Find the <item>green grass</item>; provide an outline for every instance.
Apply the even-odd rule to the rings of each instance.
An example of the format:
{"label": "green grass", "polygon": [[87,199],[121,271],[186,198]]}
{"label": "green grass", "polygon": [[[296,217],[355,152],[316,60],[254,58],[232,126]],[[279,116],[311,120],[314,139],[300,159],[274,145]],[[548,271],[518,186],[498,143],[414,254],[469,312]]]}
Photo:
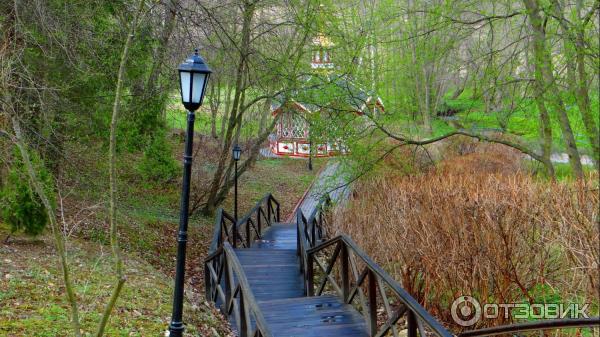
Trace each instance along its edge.
{"label": "green grass", "polygon": [[[166,126],[170,129],[178,129],[185,130],[187,122],[187,113],[181,104],[179,97],[173,96],[167,105],[166,114]],[[211,114],[206,102],[205,101],[205,106],[201,107],[196,113],[195,126],[195,131],[202,134],[207,135],[211,135]],[[251,137],[256,137],[259,129],[259,123],[255,117],[242,121],[242,128],[240,135],[242,139],[247,139]],[[225,112],[221,110],[217,113],[216,120],[216,130],[219,134],[223,116],[225,116]],[[257,104],[256,107],[261,107],[261,104]],[[250,111],[245,114],[249,115]]]}
{"label": "green grass", "polygon": [[[554,163],[555,177],[558,181],[573,180],[575,179],[573,174],[572,169],[569,163]],[[544,179],[549,179],[543,167],[539,162],[535,161],[526,161],[525,163],[532,172],[536,172],[538,176]],[[589,175],[596,171],[594,167],[590,165],[584,165],[583,170],[585,175]]]}
{"label": "green grass", "polygon": [[[483,112],[484,106],[480,100],[473,100],[469,98],[469,93],[465,91],[459,98],[454,100],[446,99],[446,104],[450,107],[462,111],[456,115],[460,118],[459,123],[466,128],[480,128],[503,129],[509,133],[521,136],[525,141],[534,142],[539,139],[539,111],[534,101],[530,99],[526,99],[520,102],[513,111],[502,111],[487,113]],[[572,99],[564,98],[567,105],[567,112],[573,131],[578,146],[582,152],[589,153],[591,149],[591,145],[587,138],[585,128],[580,115],[578,107]],[[565,147],[557,114],[555,111],[550,110],[551,121],[553,132],[553,146],[555,151],[564,151]],[[592,99],[592,111],[596,121],[599,117],[599,100],[597,95],[591,97]]]}
{"label": "green grass", "polygon": [[[432,118],[432,125],[433,133],[431,137],[441,136],[455,130],[455,125],[467,129],[479,130],[484,129],[501,130],[511,134],[519,136],[522,140],[535,146],[539,143],[539,111],[533,99],[525,99],[519,102],[512,111],[508,110],[486,113],[484,104],[482,100],[471,99],[473,92],[468,88],[456,99],[445,98],[444,103],[448,108],[460,111],[456,115],[459,120],[448,122],[440,118]],[[399,132],[406,136],[416,138],[423,137],[424,133],[423,126],[415,122],[412,116],[405,114],[389,114],[384,116],[383,123],[391,132]],[[564,97],[568,115],[578,148],[585,154],[591,154],[591,145],[586,135],[586,131],[577,105],[571,97]],[[551,123],[553,132],[553,151],[558,152],[564,152],[565,145],[556,111],[550,110]],[[591,95],[591,110],[596,121],[600,118],[600,104],[598,95]]]}

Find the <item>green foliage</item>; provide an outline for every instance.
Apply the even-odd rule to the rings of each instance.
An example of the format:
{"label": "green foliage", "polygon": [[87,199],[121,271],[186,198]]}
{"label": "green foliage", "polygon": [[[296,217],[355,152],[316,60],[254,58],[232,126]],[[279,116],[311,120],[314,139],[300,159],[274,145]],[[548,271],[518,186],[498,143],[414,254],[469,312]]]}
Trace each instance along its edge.
{"label": "green foliage", "polygon": [[[33,189],[29,182],[29,178],[24,165],[21,160],[15,160],[9,171],[6,183],[0,192],[0,204],[2,204],[2,209],[0,209],[0,216],[10,227],[10,233],[22,232],[27,235],[34,236],[41,234],[48,223],[49,219],[45,208],[40,199]],[[44,167],[40,164],[40,160],[36,155],[32,153],[32,158],[37,171],[38,176],[45,188],[48,196],[53,200],[52,180],[51,176]]]}
{"label": "green foliage", "polygon": [[[508,133],[521,136],[525,141],[536,142],[539,138],[539,112],[537,107],[531,99],[525,99],[512,111],[501,111],[485,113],[480,102],[459,97],[457,100],[446,100],[447,105],[461,111],[457,115],[459,123],[465,128],[494,128],[503,129],[502,119],[506,120],[505,128]],[[591,145],[588,140],[583,122],[580,117],[579,108],[575,105],[571,105],[567,107],[567,111],[578,147],[582,152],[591,151]],[[561,136],[559,123],[556,111],[550,109],[551,124],[554,131],[553,141],[555,150],[564,151],[565,145],[563,137]],[[591,105],[596,109],[591,109],[595,119],[599,118],[598,102],[600,98],[596,95],[591,95]]]}
{"label": "green foliage", "polygon": [[170,145],[166,140],[165,134],[161,131],[156,134],[151,140],[149,144],[144,151],[142,159],[137,168],[139,172],[145,180],[157,182],[166,182],[176,177],[179,168],[176,162],[171,156],[172,152]]}

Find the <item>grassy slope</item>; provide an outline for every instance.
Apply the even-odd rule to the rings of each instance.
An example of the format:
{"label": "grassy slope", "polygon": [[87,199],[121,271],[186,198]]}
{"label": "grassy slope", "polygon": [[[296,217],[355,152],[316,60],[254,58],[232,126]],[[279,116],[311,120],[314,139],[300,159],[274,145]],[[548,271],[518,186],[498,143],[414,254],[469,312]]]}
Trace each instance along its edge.
{"label": "grassy slope", "polygon": [[[0,336],[69,336],[69,309],[64,293],[64,288],[57,258],[52,241],[48,235],[35,240],[21,237],[13,237],[9,244],[0,245],[0,304]],[[172,292],[172,279],[157,270],[147,262],[130,253],[126,258],[127,281],[106,332],[106,336],[159,336],[166,330],[169,321]],[[93,333],[100,319],[100,315],[111,292],[114,281],[113,266],[109,248],[100,244],[70,239],[69,244],[69,258],[76,291],[79,297],[82,327],[85,333]],[[186,303],[185,311],[189,335],[209,334],[212,328],[223,326],[220,316],[207,306],[191,306]],[[6,236],[7,228],[0,224],[0,235]]]}
{"label": "grassy slope", "polygon": [[[129,185],[121,207],[127,211],[121,212],[121,230],[123,234],[123,244],[126,249],[137,252],[145,259],[166,273],[171,274],[174,265],[173,261],[176,251],[175,240],[178,223],[180,186],[177,182],[161,186]],[[306,170],[306,160],[280,158],[282,159],[261,159],[249,170],[239,178],[239,216],[244,214],[267,193],[271,192],[281,204],[282,221],[290,214],[299,199],[310,184],[315,174],[324,163],[322,159],[315,160],[313,172]],[[197,214],[191,218],[189,226],[188,260],[187,264],[190,281],[198,291],[202,290],[203,274],[199,266],[207,251],[213,233],[214,217]],[[87,235],[90,239],[108,244],[107,231],[102,227],[97,227]],[[233,214],[233,188],[221,207]]]}
{"label": "grassy slope", "polygon": [[[128,257],[128,282],[110,325],[109,336],[156,336],[162,334],[168,323],[170,312],[179,210],[180,184],[178,179],[165,184],[150,183],[142,180],[135,168],[140,156],[123,152],[119,156],[119,228],[121,244]],[[83,152],[75,145],[72,151],[78,153],[73,162],[68,164],[65,175],[71,183],[70,193],[64,201],[66,216],[74,216],[78,209],[95,205],[92,212],[79,215],[79,220],[84,220],[69,241],[78,291],[83,292],[82,300],[84,329],[89,332],[96,326],[97,316],[113,282],[108,233],[106,202],[107,198],[107,165],[104,156],[107,151],[98,144]],[[38,244],[29,243],[0,246],[0,335],[21,335],[15,331],[26,331],[25,336],[46,336],[65,335],[58,330],[68,325],[68,312],[51,242],[45,236]],[[284,218],[290,213],[324,162],[321,158],[314,161],[314,171],[306,170],[307,160],[282,158],[278,159],[261,159],[240,178],[239,205],[240,214],[245,214],[266,192],[272,192],[281,203]],[[214,218],[196,215],[190,221],[186,278],[195,294],[196,316],[184,319],[191,325],[189,331],[196,332],[200,329],[227,329],[227,324],[214,317],[204,306],[202,262],[212,235]],[[172,139],[173,156],[178,159],[183,145]],[[226,210],[232,210],[233,196],[232,190],[223,206]],[[0,238],[7,232],[4,227],[0,232]],[[185,312],[189,315],[191,310],[189,305]]]}

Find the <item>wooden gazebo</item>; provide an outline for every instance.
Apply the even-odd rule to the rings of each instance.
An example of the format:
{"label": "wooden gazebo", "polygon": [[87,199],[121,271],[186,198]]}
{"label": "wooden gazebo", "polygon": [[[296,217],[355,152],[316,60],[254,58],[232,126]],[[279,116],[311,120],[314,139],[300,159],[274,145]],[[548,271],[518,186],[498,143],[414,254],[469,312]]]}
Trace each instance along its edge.
{"label": "wooden gazebo", "polygon": [[[304,88],[289,95],[280,95],[271,103],[271,114],[277,119],[276,126],[276,132],[269,136],[269,148],[272,153],[280,156],[307,157],[311,154],[311,145],[313,145],[312,156],[319,157],[330,156],[347,153],[347,149],[344,145],[342,140],[331,139],[317,144],[311,144],[309,115],[316,112],[329,114],[335,105],[335,112],[353,113],[361,117],[367,112],[378,114],[384,112],[384,107],[380,98],[361,89],[345,76],[338,76],[334,74],[334,65],[331,59],[331,48],[334,44],[325,36],[320,34],[312,40],[314,48],[312,56],[311,67],[315,74],[304,78]],[[325,95],[327,101],[322,100]]]}

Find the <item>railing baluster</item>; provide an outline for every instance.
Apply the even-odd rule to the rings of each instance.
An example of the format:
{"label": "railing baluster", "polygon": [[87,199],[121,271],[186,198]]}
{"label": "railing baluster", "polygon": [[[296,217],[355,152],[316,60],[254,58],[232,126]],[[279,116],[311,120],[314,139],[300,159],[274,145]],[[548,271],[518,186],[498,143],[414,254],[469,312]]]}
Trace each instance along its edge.
{"label": "railing baluster", "polygon": [[259,237],[258,238],[260,239],[262,231],[261,226],[262,228],[262,216],[264,216],[264,212],[261,206],[258,211],[257,220],[258,233]]}
{"label": "railing baluster", "polygon": [[[407,314],[407,328],[408,332],[407,337],[417,337],[417,331],[418,327],[417,323],[416,318],[413,312],[409,310]],[[424,337],[426,336],[421,336]]]}
{"label": "railing baluster", "polygon": [[280,222],[280,209],[279,204],[276,203],[276,222]]}
{"label": "railing baluster", "polygon": [[[213,282],[207,282],[205,286],[205,298],[210,299],[212,299],[211,292],[211,284],[213,284]],[[204,280],[207,281],[211,280],[211,277],[209,268],[208,264],[205,263],[204,274]],[[208,263],[212,263],[212,260],[211,262]]]}
{"label": "railing baluster", "polygon": [[369,270],[368,275],[368,288],[369,310],[369,320],[370,336],[375,336],[377,333],[377,285],[376,276],[373,271]]}
{"label": "railing baluster", "polygon": [[225,311],[228,315],[229,313],[229,306],[232,299],[233,276],[231,274],[231,270],[229,265],[227,259],[226,255],[223,253],[223,260],[225,276],[225,298],[226,300],[224,304],[225,306]]}
{"label": "railing baluster", "polygon": [[306,272],[308,297],[309,296],[314,296],[314,288],[313,277],[314,277],[313,273],[314,273],[313,269],[314,265],[313,260],[313,255],[309,253],[307,260]]}
{"label": "railing baluster", "polygon": [[251,233],[250,229],[251,222],[251,218],[249,218],[246,223],[246,247],[249,248],[250,248],[251,242]]}
{"label": "railing baluster", "polygon": [[342,282],[342,287],[343,301],[348,304],[350,284],[349,273],[349,257],[348,248],[345,243],[342,242],[341,255],[341,266],[342,268],[341,272]]}
{"label": "railing baluster", "polygon": [[248,314],[244,298],[244,292],[240,291],[239,301],[240,321],[240,337],[248,337],[248,327],[249,323]]}

